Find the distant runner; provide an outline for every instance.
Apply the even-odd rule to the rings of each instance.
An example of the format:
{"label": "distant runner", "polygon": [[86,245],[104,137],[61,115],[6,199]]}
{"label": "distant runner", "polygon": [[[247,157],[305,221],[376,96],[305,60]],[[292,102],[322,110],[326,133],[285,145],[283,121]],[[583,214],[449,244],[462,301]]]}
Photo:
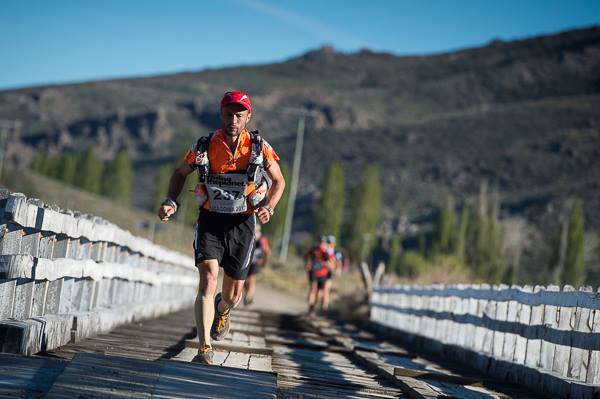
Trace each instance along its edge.
{"label": "distant runner", "polygon": [[255,243],[249,270],[244,287],[245,290],[244,305],[251,305],[254,299],[254,296],[256,284],[256,276],[260,271],[262,267],[266,266],[270,255],[270,249],[267,237],[262,234],[261,227],[258,223],[256,226],[255,239]]}
{"label": "distant runner", "polygon": [[328,310],[329,302],[329,293],[331,285],[330,280],[336,268],[336,263],[335,254],[330,244],[331,239],[326,236],[322,236],[318,245],[310,249],[305,258],[305,270],[307,271],[309,280],[308,309],[309,314],[314,314],[316,305],[319,300],[322,300],[321,305],[321,309],[324,313]]}
{"label": "distant runner", "polygon": [[[187,153],[182,164],[171,176],[167,197],[158,211],[159,218],[166,222],[178,209],[177,199],[189,174],[197,169],[199,182],[195,191],[200,209],[194,243],[195,260],[200,276],[199,290],[195,304],[195,313],[199,342],[199,351],[192,361],[211,365],[214,354],[211,345],[211,339],[218,340],[224,339],[229,330],[230,310],[237,306],[242,297],[244,282],[248,273],[254,241],[256,217],[264,224],[269,221],[284,190],[285,182],[277,162],[279,158],[272,147],[256,132],[249,132],[246,127],[251,118],[251,100],[245,92],[226,92],[220,103],[221,128],[208,136],[199,138]],[[224,269],[222,291],[215,296],[220,266]],[[269,179],[273,185],[268,189]]]}

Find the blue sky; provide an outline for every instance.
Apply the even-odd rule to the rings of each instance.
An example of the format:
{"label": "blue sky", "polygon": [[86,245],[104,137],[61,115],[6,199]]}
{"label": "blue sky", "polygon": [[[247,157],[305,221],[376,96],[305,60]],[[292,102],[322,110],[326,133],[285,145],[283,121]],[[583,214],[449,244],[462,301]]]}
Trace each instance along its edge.
{"label": "blue sky", "polygon": [[158,74],[244,64],[257,64],[284,60],[327,43],[342,51],[354,51],[365,47],[401,55],[434,53],[482,45],[495,38],[507,40],[600,24],[600,0],[543,1],[533,0],[497,0],[341,1],[209,0],[205,1],[111,0],[96,1],[76,0],[2,0],[0,4],[0,89],[46,84]]}

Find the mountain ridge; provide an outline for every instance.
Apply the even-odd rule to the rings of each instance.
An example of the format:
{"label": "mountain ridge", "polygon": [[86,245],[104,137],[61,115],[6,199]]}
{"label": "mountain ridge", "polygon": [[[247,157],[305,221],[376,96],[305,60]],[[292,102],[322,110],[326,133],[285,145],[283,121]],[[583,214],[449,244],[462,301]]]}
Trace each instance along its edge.
{"label": "mountain ridge", "polygon": [[333,160],[343,161],[350,187],[367,164],[377,163],[382,170],[386,220],[393,221],[402,215],[413,217],[429,213],[451,196],[459,204],[476,194],[483,179],[501,191],[507,217],[525,217],[531,225],[530,241],[545,246],[543,232],[551,230],[562,205],[572,197],[583,198],[586,208],[586,225],[595,238],[600,225],[600,153],[600,30],[598,26],[514,41],[492,42],[486,46],[433,55],[401,56],[364,50],[352,53],[340,53],[331,48],[319,49],[273,64],[241,66],[156,76],[0,91],[0,118],[20,121],[20,128],[10,136],[6,157],[11,164],[25,166],[40,148],[52,155],[70,149],[82,149],[93,143],[104,160],[111,159],[120,148],[128,148],[136,166],[135,205],[149,207],[154,175],[159,166],[201,136],[218,126],[218,101],[225,90],[242,89],[251,94],[255,111],[252,128],[258,128],[286,161],[292,158],[297,118],[292,114],[280,112],[281,108],[311,109],[317,116],[308,119],[301,183],[300,212],[296,230],[310,229],[310,208],[324,169]]}

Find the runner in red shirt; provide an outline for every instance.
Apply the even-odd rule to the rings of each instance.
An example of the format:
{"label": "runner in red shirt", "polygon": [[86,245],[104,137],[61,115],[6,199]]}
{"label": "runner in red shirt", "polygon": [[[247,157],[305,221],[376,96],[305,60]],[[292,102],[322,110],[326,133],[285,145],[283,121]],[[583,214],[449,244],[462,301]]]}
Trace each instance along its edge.
{"label": "runner in red shirt", "polygon": [[308,310],[309,314],[314,314],[316,303],[322,299],[321,308],[324,313],[328,310],[329,302],[329,293],[331,285],[331,278],[336,267],[335,255],[331,248],[326,236],[322,236],[318,245],[310,249],[305,257],[305,270],[307,271],[310,284],[308,296]]}

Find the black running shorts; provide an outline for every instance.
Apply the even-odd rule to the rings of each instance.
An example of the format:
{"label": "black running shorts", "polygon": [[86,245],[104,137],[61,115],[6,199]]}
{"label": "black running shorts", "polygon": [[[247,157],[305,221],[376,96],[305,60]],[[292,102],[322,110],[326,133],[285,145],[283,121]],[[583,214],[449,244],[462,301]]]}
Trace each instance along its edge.
{"label": "black running shorts", "polygon": [[227,276],[237,280],[245,280],[247,276],[253,248],[256,220],[254,214],[224,214],[201,210],[199,214],[196,229],[196,236],[194,242],[195,259],[197,264],[205,260],[216,259],[225,272]]}
{"label": "black running shorts", "polygon": [[308,273],[309,280],[312,284],[312,282],[316,282],[317,284],[317,288],[319,289],[323,289],[325,285],[325,284],[332,276],[331,271],[329,271],[327,275],[319,277],[316,276],[311,272]]}

